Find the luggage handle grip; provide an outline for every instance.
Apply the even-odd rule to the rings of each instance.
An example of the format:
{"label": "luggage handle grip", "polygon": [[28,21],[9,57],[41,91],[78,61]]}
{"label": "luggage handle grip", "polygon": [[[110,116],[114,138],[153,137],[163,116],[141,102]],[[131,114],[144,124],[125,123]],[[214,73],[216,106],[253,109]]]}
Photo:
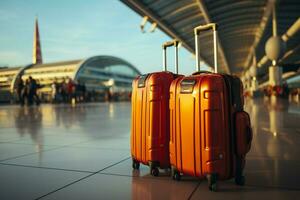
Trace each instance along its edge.
{"label": "luggage handle grip", "polygon": [[196,83],[196,79],[183,79],[185,80],[181,81],[180,85],[181,85],[180,93],[192,93],[194,88],[194,86]]}
{"label": "luggage handle grip", "polygon": [[199,26],[194,28],[195,42],[196,60],[196,71],[200,71],[200,53],[199,36],[200,32],[205,31],[212,29],[213,31],[214,49],[214,72],[217,73],[218,66],[217,59],[217,24],[215,23],[210,23],[205,25],[201,25]]}
{"label": "luggage handle grip", "polygon": [[165,49],[168,47],[175,46],[175,47],[178,46],[179,42],[178,40],[174,40],[166,42],[161,46]]}
{"label": "luggage handle grip", "polygon": [[199,35],[200,31],[204,31],[208,30],[213,29],[213,31],[216,31],[217,29],[218,28],[216,23],[210,23],[205,25],[201,25],[199,26],[194,28],[194,33],[195,35]]}
{"label": "luggage handle grip", "polygon": [[167,60],[166,56],[167,58],[166,51],[167,47],[169,47],[174,46],[175,48],[175,73],[178,74],[178,49],[179,41],[175,39],[175,40],[170,41],[166,42],[162,45],[163,51],[163,70],[166,71],[167,71]]}

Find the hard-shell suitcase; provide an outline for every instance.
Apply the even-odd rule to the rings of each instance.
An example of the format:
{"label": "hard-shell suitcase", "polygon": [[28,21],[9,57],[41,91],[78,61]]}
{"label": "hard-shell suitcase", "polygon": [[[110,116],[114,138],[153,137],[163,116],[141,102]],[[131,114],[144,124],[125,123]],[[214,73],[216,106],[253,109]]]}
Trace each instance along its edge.
{"label": "hard-shell suitcase", "polygon": [[[131,137],[131,143],[132,167],[135,169],[139,169],[140,163],[150,166],[150,173],[154,176],[158,176],[159,172],[158,167],[163,168],[170,168],[169,155],[169,98],[169,88],[172,81],[177,77],[178,67],[178,40],[173,40],[175,41],[168,42],[163,45],[164,71],[151,73],[139,76],[133,82],[132,98],[131,100],[132,104]],[[166,71],[166,47],[175,46],[175,68],[176,74]]]}
{"label": "hard-shell suitcase", "polygon": [[[174,80],[170,87],[170,161],[172,168],[172,177],[176,180],[180,180],[181,173],[208,179],[209,189],[215,191],[217,186],[217,180],[226,180],[235,177],[236,183],[240,185],[244,185],[244,177],[242,173],[245,162],[245,155],[250,148],[252,135],[249,118],[246,120],[247,113],[243,111],[243,107],[242,84],[239,78],[228,75],[200,71],[198,36],[200,31],[212,29],[214,34],[215,72],[217,72],[217,61],[216,24],[209,24],[195,28],[195,34],[197,61],[197,72],[190,76],[180,77]],[[239,149],[242,150],[238,154]]]}

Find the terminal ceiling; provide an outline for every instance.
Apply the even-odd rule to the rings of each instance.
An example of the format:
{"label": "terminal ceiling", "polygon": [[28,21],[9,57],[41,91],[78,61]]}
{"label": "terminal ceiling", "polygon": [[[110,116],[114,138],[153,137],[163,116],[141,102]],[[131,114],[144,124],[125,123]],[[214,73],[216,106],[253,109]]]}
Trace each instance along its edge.
{"label": "terminal ceiling", "polygon": [[[218,39],[219,48],[218,53],[219,71],[223,72],[239,74],[249,68],[255,61],[254,56],[256,59],[256,63],[265,68],[272,63],[265,57],[265,44],[268,38],[272,36],[272,9],[274,5],[276,6],[278,34],[286,41],[287,47],[287,51],[280,63],[281,65],[299,63],[300,43],[299,24],[300,8],[300,0],[234,0],[120,0],[143,17],[148,15],[148,21],[151,23],[155,22],[159,28],[171,37],[180,40],[183,46],[193,53],[195,52],[193,28],[200,25],[212,22],[219,24],[218,35]],[[213,67],[212,33],[206,32],[200,35],[201,52],[199,56],[209,65]],[[292,34],[292,35],[287,34],[289,29]],[[293,25],[293,30],[290,29]]]}

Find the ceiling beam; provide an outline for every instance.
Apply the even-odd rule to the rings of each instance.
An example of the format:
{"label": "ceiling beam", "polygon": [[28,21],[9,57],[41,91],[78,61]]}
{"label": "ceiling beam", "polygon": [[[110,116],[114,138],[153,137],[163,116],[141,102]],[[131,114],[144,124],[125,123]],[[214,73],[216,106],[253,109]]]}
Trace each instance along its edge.
{"label": "ceiling beam", "polygon": [[[211,23],[212,21],[210,17],[207,9],[203,0],[196,0],[197,3],[204,18],[206,22],[207,23]],[[228,64],[226,56],[225,56],[223,47],[221,42],[220,41],[219,37],[217,37],[217,40],[219,48],[219,52],[221,55],[222,59],[224,62],[225,66],[222,67],[224,67],[226,72],[229,73],[230,73],[230,69]]]}
{"label": "ceiling beam", "polygon": [[157,23],[158,27],[172,38],[180,40],[180,41],[184,47],[188,49],[189,51],[193,52],[193,51],[192,47],[185,43],[183,38],[178,34],[176,34],[175,30],[168,26],[163,23],[158,16],[157,16],[141,3],[139,1],[133,0],[120,0],[127,5],[142,16],[148,16],[151,20],[152,21]]}
{"label": "ceiling beam", "polygon": [[[149,21],[156,22],[158,27],[169,36],[174,39],[176,39],[180,41],[183,47],[184,47],[189,51],[194,54],[196,52],[195,51],[191,45],[185,42],[186,40],[171,27],[165,24],[160,17],[156,15],[140,1],[138,0],[121,0],[121,2],[122,2],[130,8],[132,9],[143,17],[146,16],[150,17],[149,18]],[[201,56],[201,58],[208,66],[208,61]]]}
{"label": "ceiling beam", "polygon": [[280,58],[279,63],[285,62],[283,61],[285,60],[296,52],[300,50],[300,44],[297,45],[297,46],[292,49],[291,49],[285,53],[281,59]]}
{"label": "ceiling beam", "polygon": [[283,41],[287,42],[289,39],[290,38],[292,37],[299,31],[300,27],[300,16],[292,26],[290,26],[290,27],[282,37]]}
{"label": "ceiling beam", "polygon": [[249,66],[252,59],[252,57],[257,46],[261,40],[262,37],[264,33],[267,26],[268,21],[270,20],[270,15],[271,17],[273,7],[276,5],[276,0],[267,0],[265,8],[265,10],[261,19],[261,21],[258,28],[257,29],[257,33],[254,41],[251,48],[250,47],[251,51],[250,50],[244,64],[244,68],[247,69]]}

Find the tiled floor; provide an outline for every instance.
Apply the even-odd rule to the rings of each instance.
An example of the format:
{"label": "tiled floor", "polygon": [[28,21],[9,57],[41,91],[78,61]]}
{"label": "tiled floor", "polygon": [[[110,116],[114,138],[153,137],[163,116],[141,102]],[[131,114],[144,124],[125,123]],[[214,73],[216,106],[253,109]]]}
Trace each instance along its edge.
{"label": "tiled floor", "polygon": [[183,177],[182,181],[176,182],[170,179],[168,171],[161,171],[161,176],[156,178],[149,175],[148,166],[141,166],[140,172],[132,170],[131,165],[129,140],[130,126],[130,103],[111,103],[80,104],[75,106],[65,105],[43,105],[36,107],[0,106],[0,199],[109,199],[267,199],[294,199],[300,196],[300,125],[300,104],[290,103],[284,100],[275,101],[259,99],[253,100],[248,99],[246,103],[246,110],[250,113],[254,132],[253,146],[248,156],[245,172],[247,180],[246,186],[240,187],[234,185],[232,180],[219,183],[219,192],[215,193],[208,191],[206,180],[200,181],[192,177]]}

